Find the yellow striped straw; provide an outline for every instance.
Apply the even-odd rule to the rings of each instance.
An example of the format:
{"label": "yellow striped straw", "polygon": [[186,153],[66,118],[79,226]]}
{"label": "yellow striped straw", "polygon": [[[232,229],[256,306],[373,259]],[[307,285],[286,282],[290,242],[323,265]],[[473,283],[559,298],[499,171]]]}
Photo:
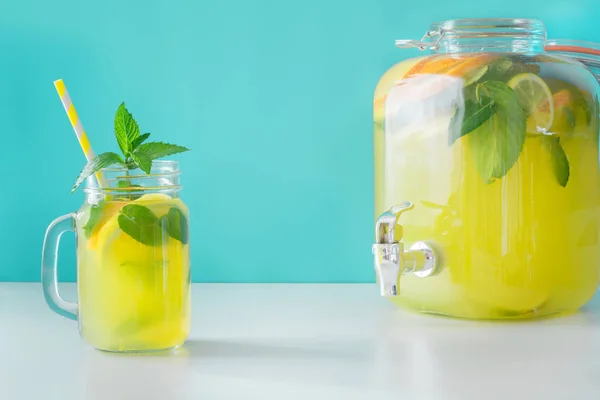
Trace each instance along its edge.
{"label": "yellow striped straw", "polygon": [[[86,158],[88,162],[94,158],[95,154],[92,149],[88,138],[70,97],[68,92],[62,79],[54,81],[54,85],[57,91],[64,108]],[[108,183],[102,174],[99,172],[95,175],[101,187],[108,187]]]}

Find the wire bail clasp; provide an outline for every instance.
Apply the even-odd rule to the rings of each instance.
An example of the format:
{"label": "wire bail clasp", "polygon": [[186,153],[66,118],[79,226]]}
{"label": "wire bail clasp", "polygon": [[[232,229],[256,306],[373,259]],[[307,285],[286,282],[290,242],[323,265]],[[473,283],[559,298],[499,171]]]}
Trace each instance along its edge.
{"label": "wire bail clasp", "polygon": [[437,50],[439,47],[439,43],[444,35],[443,31],[434,30],[430,30],[425,33],[421,40],[406,39],[396,40],[395,45],[399,48],[417,48],[422,51],[427,50]]}

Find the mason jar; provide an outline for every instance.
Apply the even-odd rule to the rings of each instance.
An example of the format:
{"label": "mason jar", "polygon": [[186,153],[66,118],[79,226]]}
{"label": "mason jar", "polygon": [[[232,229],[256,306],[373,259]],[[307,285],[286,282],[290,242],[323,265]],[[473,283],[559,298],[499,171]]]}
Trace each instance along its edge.
{"label": "mason jar", "polygon": [[[107,186],[99,188],[94,178],[88,178],[85,193],[85,201],[79,211],[59,217],[50,224],[45,236],[42,263],[42,282],[46,301],[53,310],[66,317],[78,320],[80,335],[96,349],[117,352],[140,352],[173,349],[183,344],[190,331],[190,285],[189,214],[185,203],[180,199],[179,164],[172,161],[154,161],[149,175],[138,169],[130,170],[120,167],[110,167],[101,171]],[[61,299],[57,289],[56,266],[60,235],[71,230],[76,234],[78,304]]]}

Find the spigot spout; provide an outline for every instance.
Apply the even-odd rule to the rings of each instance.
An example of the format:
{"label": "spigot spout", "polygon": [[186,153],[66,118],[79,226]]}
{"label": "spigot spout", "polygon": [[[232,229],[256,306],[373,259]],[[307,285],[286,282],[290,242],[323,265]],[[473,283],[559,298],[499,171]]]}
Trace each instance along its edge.
{"label": "spigot spout", "polygon": [[381,296],[387,297],[390,296],[397,296],[399,291],[399,280],[401,273],[401,267],[404,263],[403,256],[403,247],[401,243],[393,243],[389,244],[373,244],[373,252],[375,259],[375,269],[380,288]]}
{"label": "spigot spout", "polygon": [[397,206],[393,207],[378,218],[376,225],[376,242],[372,248],[374,259],[374,266],[381,295],[387,297],[391,297],[400,295],[399,284],[401,274],[412,273],[420,277],[428,277],[436,274],[440,268],[440,258],[435,250],[427,242],[418,242],[413,244],[408,251],[404,251],[404,245],[400,242],[403,231],[395,231],[395,229],[402,229],[401,225],[396,226],[402,212],[410,210],[414,207],[412,203],[407,202]]}

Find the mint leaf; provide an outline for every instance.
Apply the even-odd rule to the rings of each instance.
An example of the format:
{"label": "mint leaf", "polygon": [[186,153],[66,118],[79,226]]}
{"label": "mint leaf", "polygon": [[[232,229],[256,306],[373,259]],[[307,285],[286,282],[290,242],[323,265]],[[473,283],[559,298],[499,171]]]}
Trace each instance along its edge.
{"label": "mint leaf", "polygon": [[141,170],[148,174],[150,173],[152,166],[152,159],[145,153],[141,151],[135,151],[137,152],[130,153],[132,158]]}
{"label": "mint leaf", "polygon": [[493,101],[495,113],[484,123],[470,134],[470,142],[476,167],[485,181],[490,183],[505,176],[516,162],[523,148],[526,137],[525,115],[517,96],[507,84],[497,81],[487,81],[477,85],[476,96],[483,105]]}
{"label": "mint leaf", "polygon": [[573,111],[570,107],[565,106],[565,107],[563,110],[570,128],[574,128],[576,124],[576,119],[575,115]]}
{"label": "mint leaf", "polygon": [[489,69],[485,76],[483,77],[485,81],[489,81],[493,80],[504,81],[520,73],[532,73],[537,75],[540,73],[540,69],[539,65],[529,62],[530,60],[517,56],[503,56],[498,58],[489,65]]}
{"label": "mint leaf", "polygon": [[591,122],[592,115],[592,111],[590,105],[588,101],[580,90],[578,90],[575,95],[575,99],[573,104],[576,109],[583,110],[585,115],[586,123],[588,126]]}
{"label": "mint leaf", "polygon": [[166,143],[160,142],[149,142],[140,145],[136,150],[136,152],[143,153],[152,160],[158,159],[166,156],[183,152],[190,150],[185,147]]}
{"label": "mint leaf", "polygon": [[[459,138],[473,131],[487,121],[494,114],[494,104],[493,100],[487,97],[485,97],[475,101],[467,99],[464,104],[464,112],[461,129],[450,129],[450,145],[454,143]],[[455,116],[452,118],[457,118],[461,110],[457,109]]]}
{"label": "mint leaf", "polygon": [[150,246],[159,246],[162,242],[162,230],[160,226],[158,218],[153,214],[151,210],[144,206],[135,204],[130,204],[123,207],[120,211],[118,218],[119,228],[125,233],[140,243]]}
{"label": "mint leaf", "polygon": [[480,81],[499,80],[507,80],[509,71],[513,65],[513,62],[511,58],[507,56],[502,56],[497,58],[489,64],[489,67],[487,71]]}
{"label": "mint leaf", "polygon": [[[117,186],[118,188],[131,189],[137,188],[141,188],[142,186],[135,184],[131,184],[131,181],[127,179],[122,179],[118,181]],[[142,196],[139,194],[134,194],[128,191],[120,195],[116,198],[120,199],[129,200],[134,200],[139,198]]]}
{"label": "mint leaf", "polygon": [[167,231],[169,235],[174,239],[178,240],[184,245],[188,244],[189,238],[189,232],[188,223],[186,218],[182,211],[173,207],[169,209],[169,210],[166,216],[167,222]]}
{"label": "mint leaf", "polygon": [[142,187],[141,185],[133,184],[131,184],[131,181],[126,179],[124,180],[122,179],[118,181],[117,186],[119,188],[138,188]]}
{"label": "mint leaf", "polygon": [[108,153],[103,153],[97,156],[88,163],[81,172],[71,191],[74,192],[81,183],[90,176],[103,168],[116,164],[124,164],[124,162],[120,155],[112,152],[106,152]]}
{"label": "mint leaf", "polygon": [[135,150],[136,148],[146,140],[149,138],[150,134],[151,133],[146,133],[144,134],[139,136],[139,137],[132,141],[131,146],[131,151]]}
{"label": "mint leaf", "polygon": [[552,167],[558,182],[562,187],[566,187],[570,176],[570,167],[567,156],[560,142],[560,138],[555,136],[543,136],[542,138],[545,148],[550,152],[552,163]]}
{"label": "mint leaf", "polygon": [[461,136],[462,136],[471,132],[487,121],[494,113],[494,103],[491,98],[483,97],[479,99],[479,103],[471,102],[467,102],[465,105],[465,119],[464,119],[461,131]]}
{"label": "mint leaf", "polygon": [[539,75],[540,71],[541,70],[539,65],[534,63],[527,63],[520,61],[522,62],[515,62],[510,70],[511,75],[513,76],[522,73],[530,73],[535,75]]}
{"label": "mint leaf", "polygon": [[124,156],[127,156],[130,151],[132,151],[132,144],[140,135],[140,130],[138,125],[131,113],[127,110],[124,101],[117,110],[114,122],[114,131],[120,148]]}
{"label": "mint leaf", "polygon": [[94,228],[100,220],[102,215],[104,211],[103,209],[105,204],[105,200],[99,200],[98,204],[92,205],[89,215],[89,219],[83,227],[85,237],[89,239]]}
{"label": "mint leaf", "polygon": [[490,72],[494,72],[499,74],[503,74],[510,70],[510,69],[513,65],[513,61],[508,57],[504,56],[499,58],[490,65]]}

